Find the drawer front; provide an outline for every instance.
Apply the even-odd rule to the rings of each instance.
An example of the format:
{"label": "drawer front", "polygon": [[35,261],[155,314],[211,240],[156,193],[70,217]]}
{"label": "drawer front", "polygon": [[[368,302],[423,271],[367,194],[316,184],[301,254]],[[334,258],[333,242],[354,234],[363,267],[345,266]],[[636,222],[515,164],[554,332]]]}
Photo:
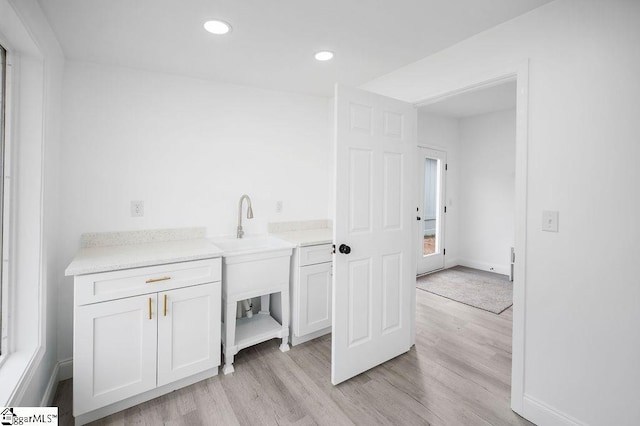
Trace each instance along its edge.
{"label": "drawer front", "polygon": [[79,306],[89,304],[154,292],[163,291],[221,280],[221,258],[176,263],[85,275],[75,277],[75,305]]}
{"label": "drawer front", "polygon": [[298,249],[299,253],[299,266],[303,266],[316,264],[328,262],[332,262],[333,249],[332,244],[321,244],[323,245],[318,245],[302,247]]}

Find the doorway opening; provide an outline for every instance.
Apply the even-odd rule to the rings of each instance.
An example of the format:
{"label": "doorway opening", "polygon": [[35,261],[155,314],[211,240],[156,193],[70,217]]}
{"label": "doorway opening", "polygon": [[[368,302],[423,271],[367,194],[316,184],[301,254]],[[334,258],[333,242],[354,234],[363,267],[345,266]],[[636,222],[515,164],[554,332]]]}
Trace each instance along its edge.
{"label": "doorway opening", "polygon": [[[511,285],[513,306],[505,311],[512,320],[513,331],[511,343],[511,408],[520,413],[523,405],[525,273],[527,144],[528,64],[525,62],[508,70],[499,70],[483,76],[468,76],[462,81],[450,82],[418,104],[418,139],[419,151],[424,148],[445,152],[447,167],[443,181],[444,206],[442,241],[445,272],[461,265],[474,268],[463,273],[477,273],[481,281],[489,272],[494,277],[514,280]],[[424,239],[424,228],[416,231],[420,240]],[[423,247],[419,247],[418,259],[425,255]],[[419,187],[426,176],[418,174]],[[421,270],[418,262],[417,274],[433,271]],[[513,249],[518,261],[513,265]],[[510,135],[506,146],[504,134]],[[427,196],[419,193],[419,199]]]}
{"label": "doorway opening", "polygon": [[[419,231],[420,246],[418,252],[418,275],[445,268],[444,258],[448,247],[447,267],[459,265],[510,276],[511,253],[515,238],[515,169],[516,81],[508,81],[488,88],[482,88],[421,107],[418,114],[419,170],[422,225]],[[451,159],[448,165],[447,154]]]}

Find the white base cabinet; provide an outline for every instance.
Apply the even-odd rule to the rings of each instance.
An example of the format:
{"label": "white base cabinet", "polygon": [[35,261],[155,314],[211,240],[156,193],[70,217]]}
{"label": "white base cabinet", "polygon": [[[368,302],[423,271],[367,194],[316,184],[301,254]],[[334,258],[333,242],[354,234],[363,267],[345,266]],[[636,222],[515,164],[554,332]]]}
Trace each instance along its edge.
{"label": "white base cabinet", "polygon": [[[291,263],[291,326],[290,341],[293,346],[326,334],[331,333],[332,319],[332,244],[315,245],[299,247],[294,250],[293,259]],[[276,296],[271,304],[273,316],[280,320],[280,312],[278,308],[280,301]]]}
{"label": "white base cabinet", "polygon": [[161,386],[192,375],[205,370],[217,367],[220,363],[220,353],[221,349],[220,328],[221,307],[220,294],[220,283],[211,283],[164,292],[162,299],[158,300],[158,359],[157,385]]}
{"label": "white base cabinet", "polygon": [[[86,275],[75,277],[76,293],[88,295],[80,303],[91,301],[91,289],[101,288],[100,302],[81,304],[76,300],[74,320],[74,369],[73,410],[77,424],[83,424],[178,388],[217,374],[217,368],[220,364],[220,333],[221,301],[220,258]],[[104,282],[114,282],[114,300],[104,300]],[[126,285],[117,284],[132,282],[145,294],[129,295]],[[123,290],[128,297],[117,298]]]}
{"label": "white base cabinet", "polygon": [[331,326],[332,316],[332,262],[329,262],[299,267],[297,292],[298,316],[297,321],[294,322],[294,335],[301,337],[321,330]]}
{"label": "white base cabinet", "polygon": [[157,320],[155,316],[149,320],[149,300],[156,311],[156,294],[151,294],[78,307],[75,314],[75,334],[74,339],[78,342],[74,356],[74,414],[81,414],[113,403],[149,390],[156,387]]}

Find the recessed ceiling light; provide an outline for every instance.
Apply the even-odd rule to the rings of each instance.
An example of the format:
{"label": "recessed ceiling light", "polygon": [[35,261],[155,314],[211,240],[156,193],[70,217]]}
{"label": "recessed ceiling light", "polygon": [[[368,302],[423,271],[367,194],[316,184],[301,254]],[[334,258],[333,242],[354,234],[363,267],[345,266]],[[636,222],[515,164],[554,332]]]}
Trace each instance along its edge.
{"label": "recessed ceiling light", "polygon": [[315,59],[319,61],[327,61],[332,59],[334,55],[334,53],[330,51],[320,51],[315,54]]}
{"label": "recessed ceiling light", "polygon": [[227,23],[223,21],[217,20],[212,20],[205,22],[204,27],[210,33],[218,35],[222,35],[226,34],[231,31],[231,26]]}

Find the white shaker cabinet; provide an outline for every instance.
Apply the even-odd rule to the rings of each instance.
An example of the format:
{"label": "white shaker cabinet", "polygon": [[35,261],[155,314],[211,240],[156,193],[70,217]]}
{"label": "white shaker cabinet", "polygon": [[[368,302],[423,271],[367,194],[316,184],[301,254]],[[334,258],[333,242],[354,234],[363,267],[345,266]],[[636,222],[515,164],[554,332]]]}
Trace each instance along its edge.
{"label": "white shaker cabinet", "polygon": [[74,414],[77,424],[83,424],[215,375],[220,362],[221,282],[221,258],[208,259],[75,276],[74,355]]}
{"label": "white shaker cabinet", "polygon": [[292,295],[292,325],[291,342],[293,346],[331,332],[332,318],[332,244],[320,244],[297,248],[292,265],[292,279],[291,283]]}
{"label": "white shaker cabinet", "polygon": [[156,387],[156,356],[157,322],[153,313],[153,319],[149,319],[149,306],[156,311],[156,294],[133,297],[78,307],[75,313],[75,331],[76,349],[74,355],[74,407],[78,407],[84,412],[93,410],[152,389]]}
{"label": "white shaker cabinet", "polygon": [[318,331],[327,327],[331,327],[332,311],[332,302],[331,298],[332,290],[332,262],[299,267],[298,284],[298,290],[299,294],[298,301],[299,306],[298,313],[298,320],[295,325],[295,335],[302,336]]}
{"label": "white shaker cabinet", "polygon": [[212,283],[163,292],[159,294],[158,305],[158,355],[157,360],[158,366],[157,385],[161,386],[192,375],[205,370],[217,367],[220,363],[220,319],[221,315],[220,288],[220,283]]}

